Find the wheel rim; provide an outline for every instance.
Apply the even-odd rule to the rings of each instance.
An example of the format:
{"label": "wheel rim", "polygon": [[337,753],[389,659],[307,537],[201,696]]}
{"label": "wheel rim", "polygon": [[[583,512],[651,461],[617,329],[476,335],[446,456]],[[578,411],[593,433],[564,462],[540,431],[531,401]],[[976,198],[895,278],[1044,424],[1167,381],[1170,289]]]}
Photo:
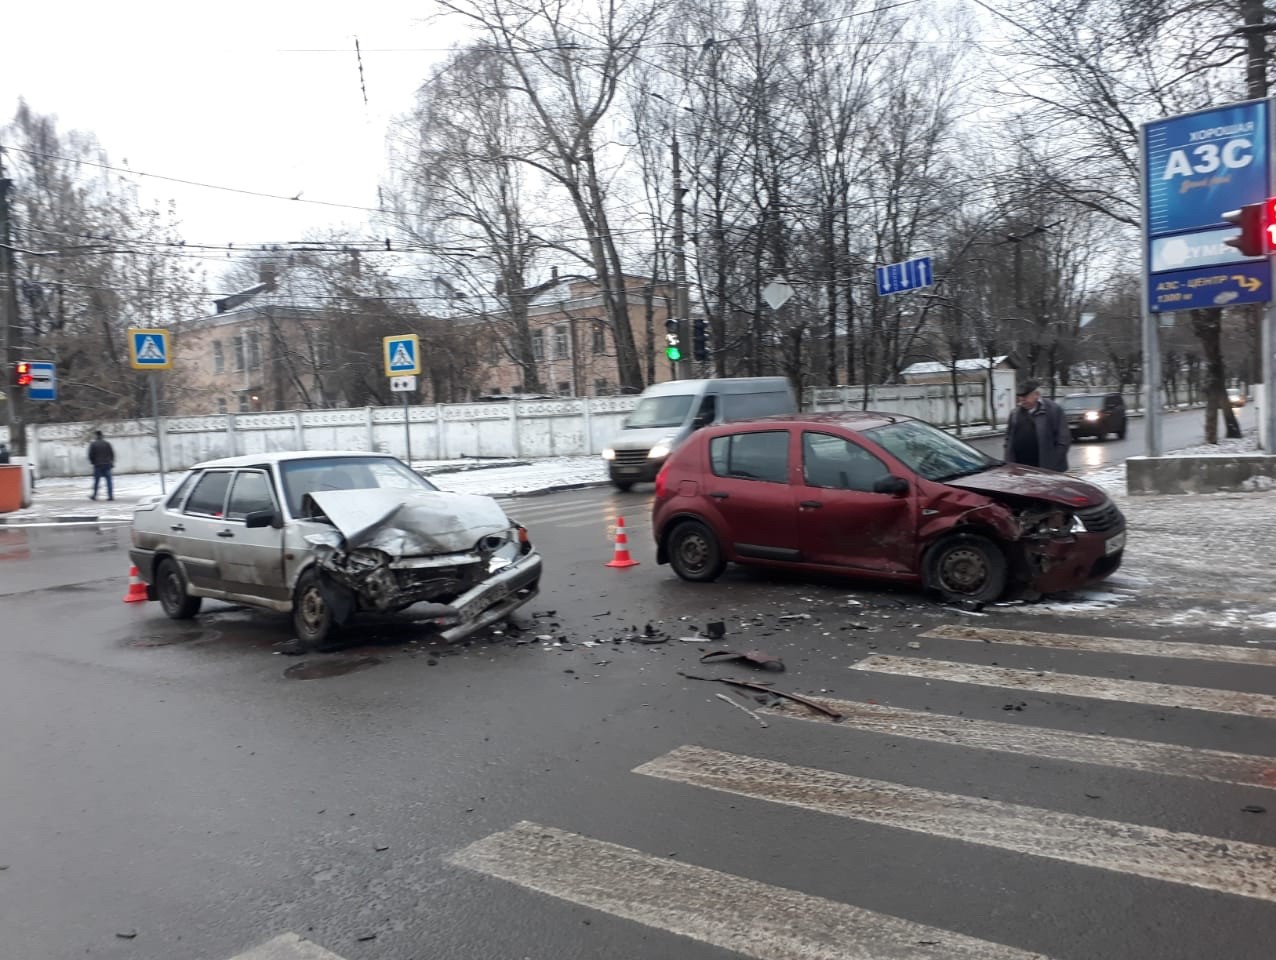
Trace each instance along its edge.
{"label": "wheel rim", "polygon": [[945,552],[940,560],[939,567],[940,580],[943,588],[953,592],[964,593],[975,593],[988,582],[989,572],[987,560],[981,551],[968,547],[960,547]]}
{"label": "wheel rim", "polygon": [[688,572],[698,573],[707,567],[711,556],[711,547],[706,537],[698,532],[690,532],[683,535],[679,541],[677,551],[681,563]]}
{"label": "wheel rim", "polygon": [[307,634],[312,636],[322,630],[326,614],[326,609],[320,592],[317,586],[311,585],[304,590],[300,596],[298,606],[300,623]]}

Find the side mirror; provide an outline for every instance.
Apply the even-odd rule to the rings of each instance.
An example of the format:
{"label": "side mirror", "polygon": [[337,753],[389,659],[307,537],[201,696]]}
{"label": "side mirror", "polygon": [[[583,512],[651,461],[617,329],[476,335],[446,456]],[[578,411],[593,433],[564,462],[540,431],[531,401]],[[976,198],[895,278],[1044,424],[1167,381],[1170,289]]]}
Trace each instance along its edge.
{"label": "side mirror", "polygon": [[282,526],[282,519],[277,510],[269,509],[250,512],[244,518],[246,528],[263,528],[269,526],[277,529]]}
{"label": "side mirror", "polygon": [[873,492],[897,496],[907,494],[910,488],[908,481],[904,478],[892,475],[888,475],[878,479],[873,486]]}

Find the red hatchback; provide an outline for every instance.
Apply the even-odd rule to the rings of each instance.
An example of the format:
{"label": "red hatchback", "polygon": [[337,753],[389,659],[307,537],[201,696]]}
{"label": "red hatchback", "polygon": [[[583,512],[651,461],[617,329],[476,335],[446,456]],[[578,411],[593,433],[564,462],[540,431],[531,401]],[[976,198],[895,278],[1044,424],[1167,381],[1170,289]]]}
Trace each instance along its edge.
{"label": "red hatchback", "polygon": [[992,602],[1014,589],[1043,594],[1076,589],[1109,576],[1120,566],[1126,537],[1125,517],[1100,488],[1063,474],[1001,462],[923,421],[875,411],[770,418],[701,429],[671,456],[657,478],[653,521],[658,563],[669,563],[681,578],[711,582],[732,562],[923,584],[948,598]]}

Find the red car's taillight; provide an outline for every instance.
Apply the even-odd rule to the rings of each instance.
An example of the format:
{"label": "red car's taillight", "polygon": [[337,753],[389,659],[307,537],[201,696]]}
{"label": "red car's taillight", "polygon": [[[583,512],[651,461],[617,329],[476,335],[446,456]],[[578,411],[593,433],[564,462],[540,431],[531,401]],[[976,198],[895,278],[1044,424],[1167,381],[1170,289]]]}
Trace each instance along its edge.
{"label": "red car's taillight", "polygon": [[665,497],[666,485],[666,475],[668,468],[668,462],[661,467],[655,478],[655,499],[662,499]]}

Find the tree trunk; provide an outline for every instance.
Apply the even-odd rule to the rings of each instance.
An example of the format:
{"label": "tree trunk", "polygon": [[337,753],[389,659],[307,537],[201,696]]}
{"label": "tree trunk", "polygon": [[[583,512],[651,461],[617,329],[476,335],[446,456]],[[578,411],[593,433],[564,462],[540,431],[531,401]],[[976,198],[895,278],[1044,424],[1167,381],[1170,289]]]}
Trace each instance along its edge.
{"label": "tree trunk", "polygon": [[1226,437],[1237,438],[1241,436],[1240,429],[1227,397],[1225,371],[1221,343],[1222,311],[1220,307],[1190,310],[1193,332],[1201,343],[1206,363],[1205,391],[1206,407],[1205,438],[1207,443],[1218,444],[1218,413],[1222,411],[1225,421]]}

